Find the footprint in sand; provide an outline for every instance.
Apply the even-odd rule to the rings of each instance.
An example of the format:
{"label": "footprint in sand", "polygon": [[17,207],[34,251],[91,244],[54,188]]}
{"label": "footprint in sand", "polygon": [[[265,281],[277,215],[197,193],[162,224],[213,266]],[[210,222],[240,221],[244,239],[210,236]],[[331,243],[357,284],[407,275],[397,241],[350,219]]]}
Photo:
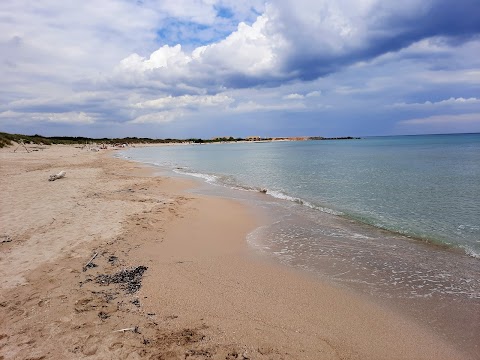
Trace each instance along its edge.
{"label": "footprint in sand", "polygon": [[98,338],[91,335],[89,335],[84,343],[81,347],[82,354],[86,356],[90,356],[95,355],[98,349]]}

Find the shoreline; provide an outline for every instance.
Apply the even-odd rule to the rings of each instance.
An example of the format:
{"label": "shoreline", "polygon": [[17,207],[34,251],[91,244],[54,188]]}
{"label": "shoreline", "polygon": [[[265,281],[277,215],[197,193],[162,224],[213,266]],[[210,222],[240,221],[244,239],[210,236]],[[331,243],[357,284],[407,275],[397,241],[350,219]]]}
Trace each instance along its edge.
{"label": "shoreline", "polygon": [[[467,355],[459,352],[425,329],[392,312],[353,293],[318,280],[300,276],[294,271],[252,255],[244,237],[258,224],[247,208],[235,201],[184,193],[193,183],[177,179],[152,176],[151,170],[139,164],[111,157],[111,153],[92,153],[66,146],[54,146],[33,154],[12,154],[3,149],[0,153],[2,163],[1,226],[12,241],[1,244],[0,271],[2,275],[0,333],[0,356],[6,358],[115,358],[126,359],[162,357],[166,358],[311,359],[469,359]],[[139,266],[146,267],[138,292],[127,293],[115,284],[105,286],[95,282],[99,275],[110,275]],[[49,183],[48,175],[62,170],[67,172],[66,178]],[[99,255],[92,262],[98,266],[81,270],[95,252]],[[22,273],[27,281],[22,284]]]}
{"label": "shoreline", "polygon": [[[238,182],[234,183],[226,183],[221,179],[222,174],[218,180],[218,174],[206,172],[200,172],[187,168],[179,167],[173,171],[181,177],[197,182],[199,178],[211,185],[223,187],[229,190],[233,189],[235,191],[257,192],[281,201],[285,201],[303,206],[309,209],[337,216],[348,221],[353,221],[366,228],[370,228],[374,231],[384,231],[387,236],[393,236],[405,239],[419,245],[425,245],[430,246],[435,249],[440,249],[464,255],[476,259],[480,259],[480,255],[477,248],[473,248],[469,244],[457,243],[447,238],[437,234],[417,232],[411,230],[407,232],[395,228],[385,224],[380,223],[374,219],[363,218],[357,214],[340,209],[331,204],[320,204],[316,203],[311,200],[265,187],[259,187]],[[196,144],[146,144],[135,147],[142,148],[151,148],[167,146],[175,146],[180,145],[191,146]],[[172,170],[162,165],[155,165],[138,161],[138,163],[154,167],[158,166],[167,173]],[[129,149],[116,149],[122,151],[134,150],[134,148]],[[215,143],[214,144],[220,145],[223,143]],[[135,161],[129,158],[125,159]]]}

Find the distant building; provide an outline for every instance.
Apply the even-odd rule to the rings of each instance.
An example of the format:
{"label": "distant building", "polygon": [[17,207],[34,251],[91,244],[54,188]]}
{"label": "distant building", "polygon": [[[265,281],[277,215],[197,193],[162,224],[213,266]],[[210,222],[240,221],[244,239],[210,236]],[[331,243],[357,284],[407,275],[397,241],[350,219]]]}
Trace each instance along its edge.
{"label": "distant building", "polygon": [[248,141],[258,141],[262,139],[258,136],[250,136],[246,138]]}

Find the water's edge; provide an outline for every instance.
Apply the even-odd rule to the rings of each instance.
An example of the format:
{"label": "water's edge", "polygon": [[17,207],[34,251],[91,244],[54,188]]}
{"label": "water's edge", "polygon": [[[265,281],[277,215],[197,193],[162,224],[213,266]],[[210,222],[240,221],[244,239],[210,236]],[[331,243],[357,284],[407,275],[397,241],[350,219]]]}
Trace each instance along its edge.
{"label": "water's edge", "polygon": [[[150,162],[143,162],[158,169],[162,175],[195,178],[200,180],[200,188],[195,188],[192,192],[246,201],[250,206],[270,214],[270,220],[247,235],[247,242],[252,249],[282,264],[328,280],[338,285],[368,296],[389,306],[426,325],[449,341],[473,354],[480,353],[476,343],[480,334],[480,263],[478,259],[458,251],[453,247],[443,246],[406,236],[358,222],[342,213],[307,205],[303,201],[284,194],[271,193],[268,189],[243,187],[219,182],[217,176],[187,171]],[[116,155],[135,161],[125,152]]]}

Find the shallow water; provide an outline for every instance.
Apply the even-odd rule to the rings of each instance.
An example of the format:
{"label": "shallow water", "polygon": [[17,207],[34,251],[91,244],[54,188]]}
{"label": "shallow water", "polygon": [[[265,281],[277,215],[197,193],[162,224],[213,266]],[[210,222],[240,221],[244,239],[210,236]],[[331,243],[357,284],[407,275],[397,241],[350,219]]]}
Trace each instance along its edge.
{"label": "shallow water", "polygon": [[[427,323],[439,333],[476,356],[480,354],[477,343],[480,335],[480,176],[480,135],[374,138],[366,140],[284,143],[234,144],[159,147],[130,149],[118,155],[154,165],[172,175],[191,176],[204,180],[204,184],[196,192],[239,199],[269,215],[269,221],[248,235],[247,240],[253,249],[288,265],[331,281],[397,307],[423,323]],[[268,189],[265,195],[259,189]]]}
{"label": "shallow water", "polygon": [[274,197],[297,202],[320,211],[343,215],[356,221],[428,241],[460,247],[473,256],[480,256],[480,134],[450,135],[382,137],[343,141],[316,141],[199,145],[132,149],[128,154],[134,159],[169,167],[190,175],[203,178],[210,182],[240,189],[265,189]]}

